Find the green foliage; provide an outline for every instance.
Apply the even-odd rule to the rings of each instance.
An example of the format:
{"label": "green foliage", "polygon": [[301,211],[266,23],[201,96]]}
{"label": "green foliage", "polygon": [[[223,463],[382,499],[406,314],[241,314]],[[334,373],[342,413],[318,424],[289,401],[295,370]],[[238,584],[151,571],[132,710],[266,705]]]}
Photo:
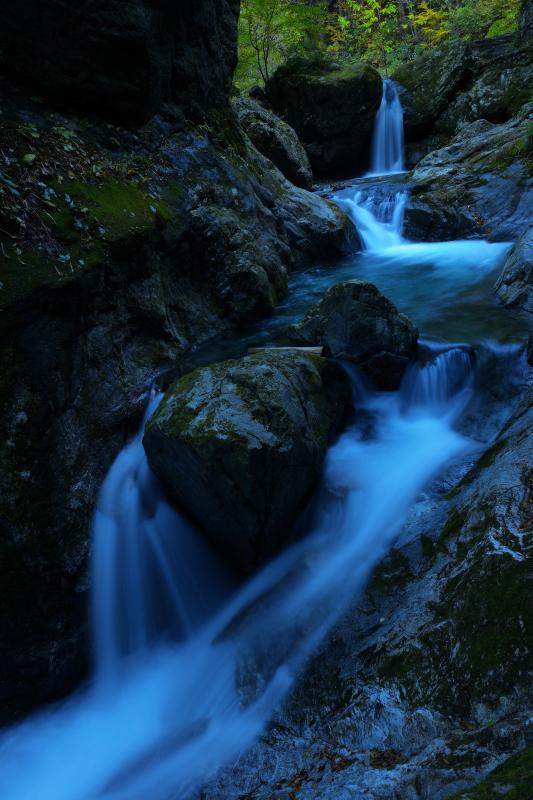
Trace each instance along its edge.
{"label": "green foliage", "polygon": [[519,0],[466,0],[466,2],[454,3],[448,15],[447,24],[451,34],[469,39],[478,39],[503,34],[515,29],[519,8]]}
{"label": "green foliage", "polygon": [[239,62],[235,80],[239,89],[245,90],[258,83],[265,83],[274,69],[292,55],[316,52],[321,46],[320,38],[326,13],[325,2],[311,5],[304,2],[293,2],[289,0],[242,0],[239,24]]}
{"label": "green foliage", "polygon": [[437,46],[447,38],[478,39],[500,35],[516,29],[520,0],[336,0],[328,2],[311,0],[243,0],[239,28],[239,63],[236,78],[238,88],[244,91],[256,83],[264,83],[276,67],[292,56],[320,53],[343,63],[362,60],[370,62],[386,75],[403,62],[412,60],[420,50]]}

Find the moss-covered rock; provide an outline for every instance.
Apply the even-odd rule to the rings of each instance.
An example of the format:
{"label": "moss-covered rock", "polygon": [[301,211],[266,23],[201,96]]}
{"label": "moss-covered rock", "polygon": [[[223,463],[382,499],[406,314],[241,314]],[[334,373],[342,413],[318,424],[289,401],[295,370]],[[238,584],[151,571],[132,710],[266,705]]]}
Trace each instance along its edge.
{"label": "moss-covered rock", "polygon": [[393,75],[394,79],[404,87],[403,97],[406,141],[415,141],[434,133],[448,135],[456,133],[463,124],[482,119],[497,123],[503,123],[518,113],[524,104],[532,101],[533,55],[530,42],[512,34],[472,43],[452,39],[439,48],[424,51],[413,61],[402,64]]}
{"label": "moss-covered rock", "polygon": [[311,189],[313,185],[313,176],[308,157],[293,128],[270,111],[251,98],[242,97],[232,103],[242,127],[256,148],[265,156],[270,159],[286,178],[297,186],[306,189]]}
{"label": "moss-covered rock", "polygon": [[381,388],[388,389],[396,388],[411,359],[416,356],[418,331],[406,317],[398,312],[396,308],[373,284],[356,280],[334,285],[326,293],[319,303],[311,308],[302,322],[292,326],[286,333],[287,339],[294,344],[307,345],[324,345],[326,355],[353,361]]}
{"label": "moss-covered rock", "polygon": [[380,75],[369,64],[356,64],[342,67],[335,64],[292,59],[277,70],[266,85],[266,95],[273,108],[295,129],[309,156],[314,172],[319,176],[332,176],[344,174],[351,174],[367,165],[370,151],[369,145],[376,113],[381,100],[382,84]]}
{"label": "moss-covered rock", "polygon": [[470,80],[471,72],[471,53],[468,45],[462,41],[455,41],[438,49],[429,49],[421,53],[415,60],[406,62],[398,67],[392,77],[404,90],[402,94],[402,103],[404,107],[404,122],[407,141],[420,139],[430,134],[436,121],[462,86]]}
{"label": "moss-covered rock", "polygon": [[486,779],[471,789],[465,790],[448,797],[447,800],[497,800],[502,796],[510,800],[528,800],[531,796],[531,786],[533,775],[533,746],[507,759],[489,774]]}
{"label": "moss-covered rock", "polygon": [[308,499],[319,477],[327,445],[345,413],[350,398],[349,383],[342,369],[327,360],[298,352],[278,352],[250,356],[201,369],[185,376],[172,385],[146,429],[144,444],[151,467],[169,488],[175,500],[192,514],[227,559],[248,572],[274,553],[290,536],[292,524]]}

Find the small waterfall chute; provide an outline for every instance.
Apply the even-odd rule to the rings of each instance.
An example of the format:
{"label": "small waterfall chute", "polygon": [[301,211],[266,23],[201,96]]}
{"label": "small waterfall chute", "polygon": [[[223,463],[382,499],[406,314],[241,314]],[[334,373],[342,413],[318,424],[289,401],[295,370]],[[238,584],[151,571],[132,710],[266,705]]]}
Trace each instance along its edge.
{"label": "small waterfall chute", "polygon": [[373,139],[372,152],[372,175],[382,175],[399,173],[404,171],[404,142],[403,111],[398,91],[394,83],[386,78],[383,82],[383,92],[381,104],[376,117]]}
{"label": "small waterfall chute", "polygon": [[[225,571],[203,539],[167,501],[159,484],[149,467],[142,444],[144,427],[162,399],[162,394],[153,393],[141,426],[132,441],[123,448],[112,465],[103,483],[93,521],[92,586],[92,622],[95,665],[98,680],[105,684],[116,681],[123,672],[123,664],[129,657],[143,653],[159,640],[167,638],[181,640],[188,638],[207,615],[213,612],[226,594],[224,587],[229,583]],[[200,586],[197,575],[205,577]]]}
{"label": "small waterfall chute", "polygon": [[453,347],[436,354],[433,358],[425,363],[414,364],[405,375],[401,389],[401,397],[405,408],[414,411],[434,414],[456,412],[457,407],[462,407],[468,398],[473,372],[473,366],[474,360],[472,351],[468,348],[462,347]]}
{"label": "small waterfall chute", "polygon": [[349,214],[357,229],[365,251],[377,253],[405,244],[402,234],[404,212],[408,197],[407,192],[400,192],[380,198],[369,194],[365,197],[361,191],[356,191],[351,198],[348,194],[336,196],[334,200]]}

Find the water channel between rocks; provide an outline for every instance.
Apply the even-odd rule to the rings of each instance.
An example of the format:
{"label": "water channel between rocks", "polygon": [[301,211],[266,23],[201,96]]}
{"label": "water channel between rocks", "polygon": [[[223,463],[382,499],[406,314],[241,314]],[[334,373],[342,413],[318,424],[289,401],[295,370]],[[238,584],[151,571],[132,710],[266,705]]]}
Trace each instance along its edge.
{"label": "water channel between rocks", "polygon": [[[136,800],[185,797],[254,742],[291,688],[310,655],[363,590],[373,570],[394,543],[409,510],[423,488],[451,462],[466,457],[473,447],[461,420],[476,391],[476,369],[472,346],[510,364],[518,352],[512,343],[524,333],[520,317],[495,308],[491,287],[511,244],[480,241],[411,243],[401,236],[406,190],[368,176],[332,196],[349,213],[357,228],[364,248],[336,263],[315,265],[291,277],[289,295],[274,317],[237,339],[212,343],[193,357],[195,365],[243,354],[249,345],[273,342],[287,323],[298,321],[331,284],[354,278],[371,281],[417,324],[424,339],[427,363],[412,366],[398,392],[378,393],[369,390],[353,375],[356,421],[330,449],[310,532],[239,587],[199,535],[170,505],[148,467],[142,446],[142,430],[118,457],[105,480],[94,522],[93,567],[93,617],[96,672],[92,684],[58,708],[43,712],[4,734],[0,742],[0,795],[11,800]],[[402,168],[399,100],[386,84],[383,95],[393,121],[382,106],[377,123],[374,171],[399,172]],[[154,410],[161,396],[154,392],[147,416]],[[365,432],[356,424],[359,413],[365,416]]]}

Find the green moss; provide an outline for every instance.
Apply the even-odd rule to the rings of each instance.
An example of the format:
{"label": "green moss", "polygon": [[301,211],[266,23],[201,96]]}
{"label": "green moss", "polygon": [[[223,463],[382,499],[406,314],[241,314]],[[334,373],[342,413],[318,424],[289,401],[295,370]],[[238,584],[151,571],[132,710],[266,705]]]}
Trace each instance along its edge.
{"label": "green moss", "polygon": [[428,559],[433,560],[436,555],[437,551],[435,545],[433,541],[428,535],[422,534],[420,540],[423,556]]}
{"label": "green moss", "polygon": [[504,796],[506,800],[531,800],[533,780],[533,746],[524,751],[511,757],[490,773],[488,777],[475,788],[449,796],[448,800],[495,800]]}
{"label": "green moss", "polygon": [[376,569],[369,587],[370,591],[374,591],[385,592],[404,585],[414,578],[411,568],[409,560],[400,550],[393,548],[387,557]]}
{"label": "green moss", "polygon": [[[528,577],[530,568],[526,562],[518,562],[509,557],[505,559],[482,559],[467,570],[449,580],[439,602],[434,609],[437,626],[424,643],[434,662],[434,669],[442,668],[443,659],[447,669],[441,678],[434,698],[444,707],[455,705],[458,711],[466,714],[472,702],[498,703],[501,695],[528,681],[529,654],[532,643],[531,616],[527,612],[529,597]],[[454,660],[450,660],[450,647],[457,644],[458,652]],[[438,630],[442,636],[441,641],[436,634]]]}
{"label": "green moss", "polygon": [[509,440],[507,436],[499,439],[487,449],[465,476],[461,480],[457,486],[447,494],[446,499],[452,499],[458,495],[463,488],[471,484],[481,471],[489,467],[493,464],[499,453],[503,451],[507,445]]}
{"label": "green moss", "polygon": [[436,549],[440,552],[447,552],[446,542],[449,538],[458,534],[461,530],[465,523],[467,516],[466,511],[459,511],[454,506],[448,514],[447,519],[436,542]]}
{"label": "green moss", "polygon": [[504,146],[498,153],[486,166],[487,170],[493,172],[502,172],[510,166],[519,158],[525,158],[529,155],[528,146],[528,141],[525,139],[518,139]]}
{"label": "green moss", "polygon": [[[151,197],[137,185],[113,180],[106,180],[97,184],[67,181],[55,190],[80,201],[87,210],[88,220],[104,228],[104,240],[113,241],[125,238],[135,233],[147,230],[153,226],[157,214],[168,220],[170,216],[170,210],[165,202]],[[57,215],[56,223],[60,233],[70,232],[71,221],[63,208]]]}

